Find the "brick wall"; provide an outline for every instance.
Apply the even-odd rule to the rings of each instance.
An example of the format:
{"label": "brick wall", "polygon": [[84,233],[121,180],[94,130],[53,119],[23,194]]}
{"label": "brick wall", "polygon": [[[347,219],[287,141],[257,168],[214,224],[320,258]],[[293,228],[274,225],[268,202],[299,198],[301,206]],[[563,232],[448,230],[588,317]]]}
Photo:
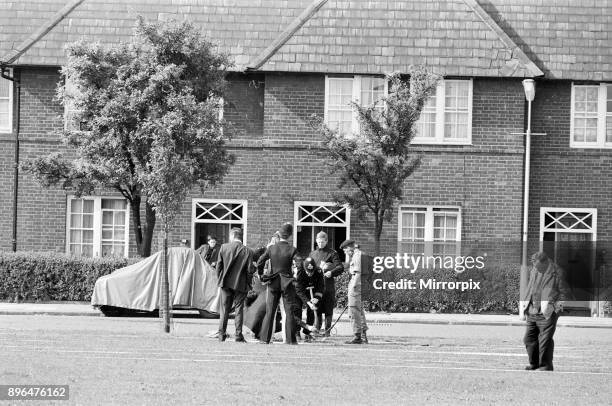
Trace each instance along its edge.
{"label": "brick wall", "polygon": [[532,110],[533,132],[546,132],[546,135],[533,136],[532,143],[529,224],[529,238],[539,239],[540,225],[540,207],[575,208],[597,208],[597,240],[611,242],[612,238],[612,149],[592,149],[570,148],[571,92],[571,82],[560,82],[544,81],[537,83],[537,91]]}

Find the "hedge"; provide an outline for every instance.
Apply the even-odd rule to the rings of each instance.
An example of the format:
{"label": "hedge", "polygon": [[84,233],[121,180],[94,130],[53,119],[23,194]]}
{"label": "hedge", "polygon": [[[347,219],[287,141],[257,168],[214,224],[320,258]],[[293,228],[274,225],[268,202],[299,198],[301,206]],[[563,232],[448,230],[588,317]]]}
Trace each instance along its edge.
{"label": "hedge", "polygon": [[17,302],[24,301],[90,301],[95,282],[99,277],[110,273],[134,261],[123,258],[110,257],[100,258],[79,258],[57,253],[13,252],[0,252],[0,300]]}
{"label": "hedge", "polygon": [[[419,270],[413,273],[403,270],[385,270],[382,274],[373,274],[373,279],[379,278],[385,281],[395,282],[404,278],[416,281],[417,285],[420,279],[426,280],[431,278],[440,281],[467,281],[471,279],[480,283],[480,290],[435,290],[430,289],[398,290],[385,289],[377,290],[371,289],[369,295],[363,295],[365,309],[372,311],[402,312],[477,313],[518,313],[518,305],[520,286],[520,265],[497,265],[487,267],[481,270],[473,269],[460,273],[456,273],[452,270],[436,269],[427,269]],[[346,272],[336,279],[337,303],[340,308],[346,306],[346,294],[349,276]]]}

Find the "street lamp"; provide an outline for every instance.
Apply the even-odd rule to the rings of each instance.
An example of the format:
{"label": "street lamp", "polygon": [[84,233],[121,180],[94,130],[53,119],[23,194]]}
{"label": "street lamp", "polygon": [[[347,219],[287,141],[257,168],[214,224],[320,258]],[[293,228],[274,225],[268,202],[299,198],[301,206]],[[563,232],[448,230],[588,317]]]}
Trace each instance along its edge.
{"label": "street lamp", "polygon": [[535,97],[535,84],[533,79],[524,79],[522,82],[526,99],[528,103],[527,127],[525,135],[525,164],[524,183],[523,222],[522,239],[523,243],[522,264],[523,266],[527,266],[527,247],[528,225],[529,184],[530,176],[530,154],[531,132],[531,104]]}

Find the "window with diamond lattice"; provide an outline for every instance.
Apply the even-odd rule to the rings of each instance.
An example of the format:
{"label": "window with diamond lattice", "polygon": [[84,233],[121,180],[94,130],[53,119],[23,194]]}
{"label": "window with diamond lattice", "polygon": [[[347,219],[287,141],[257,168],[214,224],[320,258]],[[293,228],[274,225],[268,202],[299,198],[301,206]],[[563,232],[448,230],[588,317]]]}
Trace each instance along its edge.
{"label": "window with diamond lattice", "polygon": [[192,214],[192,235],[193,247],[197,248],[206,243],[207,236],[213,236],[217,239],[218,243],[223,243],[228,242],[230,229],[236,227],[243,229],[243,241],[246,245],[247,202],[239,200],[220,200],[196,199],[193,201]]}

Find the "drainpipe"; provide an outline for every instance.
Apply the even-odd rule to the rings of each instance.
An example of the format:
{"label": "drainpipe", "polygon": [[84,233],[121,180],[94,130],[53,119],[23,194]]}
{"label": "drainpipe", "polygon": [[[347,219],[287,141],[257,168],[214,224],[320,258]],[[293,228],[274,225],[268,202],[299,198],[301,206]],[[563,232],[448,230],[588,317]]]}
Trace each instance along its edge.
{"label": "drainpipe", "polygon": [[14,253],[17,249],[17,226],[18,202],[19,153],[20,113],[20,92],[21,88],[19,79],[15,79],[15,72],[13,71],[12,75],[8,75],[6,66],[1,66],[1,74],[2,78],[12,81],[16,88],[16,95],[14,104],[15,108],[14,120],[15,124],[14,135],[14,171],[13,194],[13,199],[12,216],[13,220],[12,227],[12,250]]}

